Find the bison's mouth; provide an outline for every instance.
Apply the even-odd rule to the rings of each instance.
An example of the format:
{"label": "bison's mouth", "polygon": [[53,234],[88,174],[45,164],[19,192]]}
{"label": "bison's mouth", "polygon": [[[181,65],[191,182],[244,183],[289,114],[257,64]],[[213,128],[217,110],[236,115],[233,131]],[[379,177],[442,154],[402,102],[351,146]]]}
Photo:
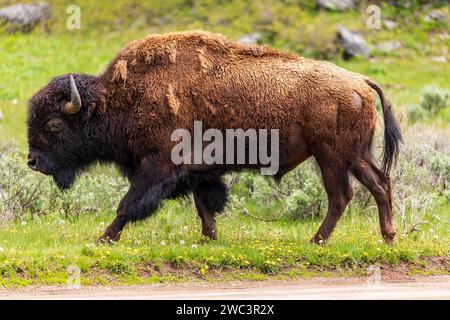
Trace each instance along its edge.
{"label": "bison's mouth", "polygon": [[42,173],[46,175],[52,175],[53,179],[57,185],[59,189],[64,190],[69,188],[73,183],[75,179],[75,169],[67,168],[63,168],[63,166],[56,165],[47,154],[35,148],[30,148],[27,164],[33,170]]}
{"label": "bison's mouth", "polygon": [[41,165],[36,159],[31,159],[33,160],[28,160],[27,165],[33,170],[41,173],[45,175],[50,175],[51,173],[50,169],[45,166]]}

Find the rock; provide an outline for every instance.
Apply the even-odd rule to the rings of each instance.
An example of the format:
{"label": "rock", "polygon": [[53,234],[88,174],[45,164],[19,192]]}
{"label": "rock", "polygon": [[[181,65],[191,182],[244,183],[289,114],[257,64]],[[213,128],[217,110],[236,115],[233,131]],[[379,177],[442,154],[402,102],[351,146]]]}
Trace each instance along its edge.
{"label": "rock", "polygon": [[4,116],[1,110],[0,111],[0,120],[1,122],[4,118]]}
{"label": "rock", "polygon": [[51,17],[52,11],[50,5],[44,2],[41,2],[33,4],[23,4],[21,3],[0,9],[0,23],[2,20],[4,21],[12,26],[12,31],[30,32],[39,22],[47,20]]}
{"label": "rock", "polygon": [[252,45],[256,44],[260,42],[262,38],[262,35],[259,33],[252,33],[244,35],[238,39],[238,42],[248,45]]}
{"label": "rock", "polygon": [[370,50],[365,41],[363,37],[359,33],[349,30],[344,27],[339,27],[336,37],[337,44],[344,50],[344,55],[347,57],[361,56],[362,57],[368,58],[370,54]]}
{"label": "rock", "polygon": [[386,52],[391,52],[398,49],[402,47],[402,44],[398,41],[386,41],[375,45],[375,46],[379,51]]}
{"label": "rock", "polygon": [[444,21],[448,18],[446,16],[443,12],[436,10],[434,10],[430,12],[424,17],[424,19],[426,22],[437,21]]}
{"label": "rock", "polygon": [[387,29],[392,30],[396,28],[397,27],[397,23],[395,21],[386,19],[384,20],[383,21],[383,22]]}
{"label": "rock", "polygon": [[444,64],[447,63],[447,60],[445,56],[435,56],[430,58],[431,60],[431,61]]}
{"label": "rock", "polygon": [[316,4],[319,8],[323,8],[328,10],[337,11],[345,11],[351,9],[355,6],[357,1],[355,0],[316,0]]}

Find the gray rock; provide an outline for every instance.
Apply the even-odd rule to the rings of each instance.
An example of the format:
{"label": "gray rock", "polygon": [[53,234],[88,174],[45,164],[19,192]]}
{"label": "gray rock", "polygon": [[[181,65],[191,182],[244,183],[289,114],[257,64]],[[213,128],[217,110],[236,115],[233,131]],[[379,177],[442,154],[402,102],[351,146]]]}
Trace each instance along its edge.
{"label": "gray rock", "polygon": [[448,18],[446,16],[443,12],[436,10],[434,10],[430,12],[424,17],[424,19],[426,22],[437,21],[444,21]]}
{"label": "gray rock", "polygon": [[386,19],[384,20],[383,21],[383,22],[387,29],[392,30],[396,28],[397,27],[397,23],[395,21]]}
{"label": "gray rock", "polygon": [[31,31],[39,22],[49,19],[52,15],[52,11],[50,5],[44,2],[41,2],[33,4],[23,4],[21,3],[0,9],[0,21],[2,20],[10,24],[20,31],[27,32]]}
{"label": "gray rock", "polygon": [[351,9],[355,6],[357,1],[355,0],[316,0],[316,4],[318,7],[330,10],[336,11],[343,11]]}
{"label": "gray rock", "polygon": [[360,56],[363,57],[368,58],[370,54],[370,50],[361,34],[349,30],[344,27],[339,27],[337,33],[336,40],[338,44],[344,51],[345,56],[348,57]]}
{"label": "gray rock", "polygon": [[259,33],[252,33],[244,35],[238,39],[238,42],[249,45],[253,45],[258,43],[261,41],[262,37],[263,36]]}
{"label": "gray rock", "polygon": [[402,44],[398,41],[386,41],[375,45],[376,48],[381,51],[386,52],[391,52],[398,49],[402,47]]}

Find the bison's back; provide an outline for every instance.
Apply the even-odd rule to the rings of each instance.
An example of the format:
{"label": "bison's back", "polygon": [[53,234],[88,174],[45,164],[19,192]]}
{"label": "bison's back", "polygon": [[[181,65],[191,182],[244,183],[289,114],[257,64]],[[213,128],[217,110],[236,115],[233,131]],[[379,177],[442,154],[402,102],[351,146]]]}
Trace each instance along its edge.
{"label": "bison's back", "polygon": [[203,32],[188,32],[157,36],[152,36],[132,43],[123,50],[111,64],[104,76],[116,84],[117,100],[122,102],[123,107],[128,108],[140,118],[138,122],[142,127],[154,132],[156,128],[167,137],[174,128],[192,128],[193,120],[202,120],[205,127],[213,127],[221,129],[234,128],[271,128],[280,129],[282,142],[288,140],[293,130],[299,130],[310,145],[327,141],[331,144],[346,140],[357,140],[356,132],[373,132],[376,114],[372,92],[361,76],[347,71],[327,62],[310,60],[264,47],[243,45],[231,41],[222,36]]}
{"label": "bison's back", "polygon": [[194,112],[197,109],[199,118],[214,119],[228,128],[240,127],[275,128],[283,129],[292,127],[292,123],[298,124],[305,130],[310,130],[313,137],[322,138],[326,135],[330,137],[336,137],[338,133],[359,125],[367,127],[373,126],[376,114],[373,97],[371,90],[360,75],[348,72],[330,63],[305,59],[290,60],[268,57],[241,59],[230,61],[201,78],[195,90]]}

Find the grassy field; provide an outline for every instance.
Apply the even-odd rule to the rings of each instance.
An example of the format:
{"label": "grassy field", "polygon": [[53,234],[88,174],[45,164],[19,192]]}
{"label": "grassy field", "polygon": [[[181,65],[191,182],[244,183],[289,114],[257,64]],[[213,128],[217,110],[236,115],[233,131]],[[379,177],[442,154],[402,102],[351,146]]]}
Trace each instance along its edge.
{"label": "grassy field", "polygon": [[[433,62],[430,57],[444,54],[448,57],[449,38],[440,38],[449,28],[424,23],[411,12],[382,7],[387,17],[398,20],[399,26],[396,30],[366,30],[364,10],[343,13],[315,11],[311,1],[301,1],[303,7],[290,2],[284,5],[269,0],[265,6],[244,1],[230,1],[221,6],[213,1],[202,1],[193,8],[184,1],[138,2],[132,5],[120,0],[105,6],[105,2],[77,1],[83,11],[82,30],[65,29],[65,10],[70,1],[50,1],[54,7],[54,17],[48,25],[49,33],[39,27],[30,34],[0,34],[0,110],[4,117],[0,121],[0,148],[15,151],[0,152],[0,177],[10,182],[19,177],[15,185],[18,191],[40,189],[33,202],[22,210],[14,211],[17,206],[0,206],[0,286],[17,286],[33,284],[64,284],[68,277],[68,267],[74,265],[82,270],[82,284],[173,282],[191,279],[222,280],[343,274],[364,274],[371,264],[408,264],[410,273],[450,273],[450,196],[448,180],[450,176],[450,106],[420,123],[412,123],[408,118],[408,108],[420,103],[423,88],[431,83],[448,91],[450,84],[450,64]],[[190,199],[166,202],[156,215],[145,221],[127,227],[120,242],[111,246],[94,246],[95,240],[114,217],[115,207],[126,189],[126,184],[111,167],[97,167],[84,175],[73,191],[63,196],[55,190],[48,178],[27,171],[25,163],[27,149],[25,120],[27,99],[54,76],[70,72],[100,73],[123,45],[146,34],[200,28],[224,33],[235,39],[256,29],[262,32],[264,43],[311,57],[326,58],[346,68],[372,77],[385,87],[406,134],[406,144],[397,169],[393,175],[398,241],[393,247],[384,244],[379,233],[377,213],[373,202],[361,188],[356,189],[354,204],[349,207],[326,246],[315,246],[307,243],[321,222],[324,207],[311,216],[293,219],[287,206],[272,199],[264,200],[261,194],[247,194],[242,181],[232,187],[232,202],[218,219],[219,241],[205,243],[200,237],[200,224]],[[361,30],[370,44],[381,41],[400,40],[403,48],[389,54],[375,51],[371,60],[354,59],[347,62],[330,49],[337,24]],[[320,180],[309,164],[301,173],[320,186]],[[306,193],[311,204],[323,201],[324,194],[313,195]],[[273,186],[257,180],[259,191]],[[438,265],[427,267],[433,257],[441,257]],[[0,196],[5,189],[5,184],[0,184]],[[268,13],[270,22],[264,21],[264,13]],[[276,221],[266,222],[251,216]],[[0,7],[10,2],[0,0]]]}
{"label": "grassy field", "polygon": [[[311,246],[308,242],[321,221],[314,219],[295,222],[284,220],[273,222],[259,221],[231,210],[218,218],[220,241],[203,244],[200,235],[200,227],[193,209],[188,203],[170,201],[164,205],[160,213],[144,222],[128,226],[120,242],[112,246],[94,246],[95,240],[114,216],[112,212],[101,212],[97,214],[86,214],[70,222],[57,215],[53,215],[9,224],[1,229],[0,240],[3,250],[0,256],[0,285],[53,284],[64,284],[67,280],[67,267],[74,265],[81,269],[83,284],[128,283],[141,283],[203,279],[213,281],[223,273],[232,279],[262,279],[270,276],[305,276],[334,274],[345,275],[364,274],[369,265],[409,263],[415,266],[410,271],[423,273],[448,273],[448,258],[450,242],[448,236],[448,224],[439,223],[439,218],[449,217],[450,206],[444,206],[434,215],[426,215],[423,220],[427,224],[418,232],[410,232],[400,225],[398,243],[393,246],[386,245],[380,238],[375,212],[370,216],[363,216],[358,212],[347,212],[327,246]],[[447,257],[436,269],[427,269],[427,258],[436,256]]]}

